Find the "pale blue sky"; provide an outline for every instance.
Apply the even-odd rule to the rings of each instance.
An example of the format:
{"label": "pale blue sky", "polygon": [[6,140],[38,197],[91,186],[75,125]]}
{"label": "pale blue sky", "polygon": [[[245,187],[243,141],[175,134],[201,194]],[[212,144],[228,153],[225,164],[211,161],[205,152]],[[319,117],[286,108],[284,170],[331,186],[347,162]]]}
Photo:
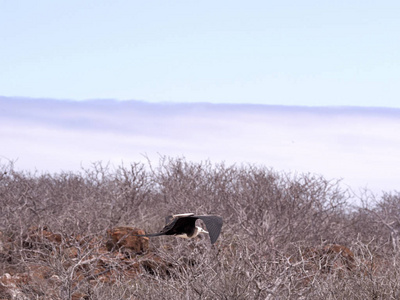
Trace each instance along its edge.
{"label": "pale blue sky", "polygon": [[108,1],[0,0],[0,95],[34,97],[65,98],[78,100],[95,98],[132,99],[154,102],[166,101],[179,102],[251,103],[294,105],[340,105],[400,107],[400,1],[375,0],[317,1],[214,1]]}

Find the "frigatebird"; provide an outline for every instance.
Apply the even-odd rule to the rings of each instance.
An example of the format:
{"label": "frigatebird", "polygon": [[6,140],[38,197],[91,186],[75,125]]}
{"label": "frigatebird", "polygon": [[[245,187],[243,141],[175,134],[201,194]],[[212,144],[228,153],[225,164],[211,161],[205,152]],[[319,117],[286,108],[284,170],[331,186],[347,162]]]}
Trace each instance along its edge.
{"label": "frigatebird", "polygon": [[[151,237],[165,235],[173,235],[179,237],[186,238],[190,239],[196,237],[200,233],[208,233],[212,244],[214,244],[218,238],[220,234],[223,222],[222,218],[218,216],[195,216],[194,213],[185,213],[183,214],[177,214],[166,217],[166,225],[159,233],[140,235],[141,236]],[[207,231],[200,227],[195,225],[197,218],[203,221],[208,231]]]}

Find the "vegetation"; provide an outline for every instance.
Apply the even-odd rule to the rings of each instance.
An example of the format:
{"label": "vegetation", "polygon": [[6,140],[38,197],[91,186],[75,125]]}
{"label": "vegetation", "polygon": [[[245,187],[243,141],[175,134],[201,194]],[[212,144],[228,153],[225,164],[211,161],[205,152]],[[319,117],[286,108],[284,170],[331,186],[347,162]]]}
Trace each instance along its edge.
{"label": "vegetation", "polygon": [[[400,193],[386,193],[378,198],[369,192],[357,196],[341,188],[339,182],[310,174],[294,175],[276,172],[268,168],[250,165],[242,166],[189,162],[182,158],[173,159],[163,157],[157,165],[140,163],[112,168],[99,163],[78,173],[41,174],[16,171],[11,163],[0,166],[0,299],[400,299],[399,241],[400,221]],[[114,249],[104,250],[108,230],[120,226],[130,226],[154,233],[163,227],[164,215],[185,212],[220,215],[225,220],[221,235],[215,246],[211,246],[208,237],[188,241],[171,237],[157,237],[150,240],[148,249],[142,253],[128,253]]]}

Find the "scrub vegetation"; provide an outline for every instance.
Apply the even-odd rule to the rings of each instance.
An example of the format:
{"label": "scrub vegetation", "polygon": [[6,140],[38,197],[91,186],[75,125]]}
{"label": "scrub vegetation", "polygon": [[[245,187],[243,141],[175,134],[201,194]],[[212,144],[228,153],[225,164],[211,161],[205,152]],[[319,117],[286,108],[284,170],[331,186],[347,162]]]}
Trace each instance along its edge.
{"label": "scrub vegetation", "polygon": [[[162,157],[159,162],[138,163],[127,166],[112,167],[99,163],[75,173],[44,174],[16,171],[12,163],[0,164],[0,299],[268,299],[400,299],[400,251],[399,247],[400,215],[400,193],[388,192],[378,197],[368,191],[356,195],[342,188],[339,181],[334,181],[310,174],[289,174],[254,165],[232,165],[190,162],[183,158]],[[163,227],[165,215],[188,212],[221,216],[225,220],[218,242],[211,246],[208,236],[192,240],[179,239],[171,236],[156,237],[147,241],[147,245],[133,250],[108,244],[107,234],[121,226],[141,229],[148,233],[156,232]]]}

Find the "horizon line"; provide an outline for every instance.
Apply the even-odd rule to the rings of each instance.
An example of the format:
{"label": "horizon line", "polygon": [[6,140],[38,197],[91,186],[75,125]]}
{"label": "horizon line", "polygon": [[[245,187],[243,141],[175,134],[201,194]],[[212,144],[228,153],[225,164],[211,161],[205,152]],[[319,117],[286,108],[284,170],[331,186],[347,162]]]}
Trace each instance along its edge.
{"label": "horizon line", "polygon": [[187,106],[192,105],[226,106],[241,106],[256,107],[260,106],[264,107],[287,108],[312,109],[361,109],[369,110],[373,109],[384,110],[400,110],[400,107],[384,106],[376,106],[338,105],[310,105],[272,104],[248,102],[214,102],[202,101],[190,102],[168,101],[152,101],[136,99],[132,98],[128,99],[108,98],[93,98],[79,99],[67,98],[45,97],[16,96],[8,96],[0,95],[0,99],[13,100],[37,100],[67,102],[80,103],[85,102],[85,103],[98,101],[105,102],[111,102],[122,103],[133,102],[145,104],[155,105],[159,104],[164,105],[183,105]]}

